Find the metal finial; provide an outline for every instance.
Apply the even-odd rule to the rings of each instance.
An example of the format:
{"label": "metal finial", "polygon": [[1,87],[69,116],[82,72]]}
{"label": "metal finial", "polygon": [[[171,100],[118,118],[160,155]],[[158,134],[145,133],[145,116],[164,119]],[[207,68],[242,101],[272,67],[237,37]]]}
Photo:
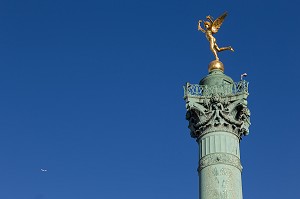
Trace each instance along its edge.
{"label": "metal finial", "polygon": [[247,75],[247,73],[243,73],[243,75],[242,73],[240,79],[242,82],[244,76],[245,78]]}

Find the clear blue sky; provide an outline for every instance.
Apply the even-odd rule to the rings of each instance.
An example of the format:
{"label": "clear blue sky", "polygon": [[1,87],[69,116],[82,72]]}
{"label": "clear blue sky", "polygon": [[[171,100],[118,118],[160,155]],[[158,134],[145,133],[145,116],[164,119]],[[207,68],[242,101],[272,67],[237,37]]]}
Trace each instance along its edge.
{"label": "clear blue sky", "polygon": [[[196,83],[207,74],[207,65],[213,58],[204,35],[197,31],[197,21],[209,14],[215,17],[228,10],[229,15],[216,37],[220,46],[231,44],[235,49],[236,53],[224,52],[219,55],[225,66],[225,73],[238,82],[240,74],[247,72],[250,85],[249,107],[252,112],[250,134],[242,140],[243,188],[244,198],[266,199],[299,198],[299,156],[299,90],[299,2],[295,0],[289,1],[221,1],[137,0],[87,0],[83,1],[65,0],[1,0],[0,5],[0,199],[187,199],[198,198],[197,153],[197,143],[190,137],[185,118],[185,105],[182,86],[187,82]],[[40,172],[42,167],[49,172]]]}

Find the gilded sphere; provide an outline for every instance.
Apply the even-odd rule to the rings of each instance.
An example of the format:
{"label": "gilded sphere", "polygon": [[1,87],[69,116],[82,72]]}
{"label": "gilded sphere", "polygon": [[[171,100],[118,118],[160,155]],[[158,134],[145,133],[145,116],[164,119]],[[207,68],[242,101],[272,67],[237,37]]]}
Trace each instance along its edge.
{"label": "gilded sphere", "polygon": [[222,62],[217,60],[213,60],[215,61],[210,62],[208,69],[209,73],[210,72],[217,69],[222,71],[223,73],[224,71],[224,66]]}

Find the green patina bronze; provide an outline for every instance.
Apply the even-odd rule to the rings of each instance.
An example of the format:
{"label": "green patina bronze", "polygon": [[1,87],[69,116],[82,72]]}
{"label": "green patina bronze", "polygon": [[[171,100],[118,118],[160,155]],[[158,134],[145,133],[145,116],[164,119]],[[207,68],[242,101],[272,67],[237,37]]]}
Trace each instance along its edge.
{"label": "green patina bronze", "polygon": [[247,106],[248,88],[248,82],[242,80],[239,82],[235,82],[228,76],[224,74],[222,70],[212,69],[208,75],[201,80],[199,84],[193,84],[187,83],[184,87],[184,98],[186,102],[186,110],[187,108],[186,118],[189,122],[190,135],[195,138],[199,146],[199,164],[198,169],[200,181],[200,199],[242,199],[242,183],[241,178],[242,166],[240,162],[240,152],[239,143],[243,136],[248,135],[250,123],[250,112]]}

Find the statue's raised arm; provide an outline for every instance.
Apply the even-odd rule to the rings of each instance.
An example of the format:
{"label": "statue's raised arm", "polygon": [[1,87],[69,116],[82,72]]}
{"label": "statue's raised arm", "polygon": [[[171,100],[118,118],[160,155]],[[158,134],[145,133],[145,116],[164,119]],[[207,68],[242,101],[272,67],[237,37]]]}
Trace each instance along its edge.
{"label": "statue's raised arm", "polygon": [[219,60],[217,53],[225,50],[229,50],[233,52],[234,51],[232,47],[231,46],[225,47],[220,47],[217,45],[215,37],[214,38],[213,34],[217,33],[221,26],[223,22],[227,15],[227,11],[215,20],[213,20],[213,19],[210,15],[205,18],[209,20],[204,22],[205,29],[202,28],[201,25],[202,20],[199,20],[198,25],[198,30],[203,31],[201,32],[205,33],[206,37],[210,44],[210,48],[214,55],[216,60]]}
{"label": "statue's raised arm", "polygon": [[203,31],[201,32],[206,33],[206,31],[201,27],[201,23],[204,21],[200,20],[198,22],[198,31]]}

